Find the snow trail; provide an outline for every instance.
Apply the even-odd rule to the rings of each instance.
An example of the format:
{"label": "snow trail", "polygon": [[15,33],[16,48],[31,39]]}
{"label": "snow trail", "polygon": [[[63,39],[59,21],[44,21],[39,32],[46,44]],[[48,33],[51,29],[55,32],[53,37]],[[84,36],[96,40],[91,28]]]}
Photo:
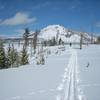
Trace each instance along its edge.
{"label": "snow trail", "polygon": [[[64,93],[62,94],[57,95],[57,100],[77,100],[77,94],[78,96],[77,91],[77,89],[76,91],[77,87],[77,80],[79,80],[77,75],[78,71],[77,72],[78,67],[77,69],[78,65],[77,58],[77,54],[76,50],[71,48],[70,50],[71,54],[71,57],[70,57],[68,65],[66,69],[65,68],[65,72],[63,78],[62,84],[64,88]],[[62,90],[60,85],[58,88],[59,92],[60,91]]]}
{"label": "snow trail", "polygon": [[72,54],[68,65],[68,75],[69,79],[67,81],[65,91],[64,100],[75,100],[75,95],[76,92],[75,89],[76,91],[75,87],[76,89],[75,82],[76,78],[75,75],[76,77],[75,73],[76,74],[75,70],[77,66],[76,60],[77,61],[76,59],[77,55],[75,50],[73,49],[71,50]]}

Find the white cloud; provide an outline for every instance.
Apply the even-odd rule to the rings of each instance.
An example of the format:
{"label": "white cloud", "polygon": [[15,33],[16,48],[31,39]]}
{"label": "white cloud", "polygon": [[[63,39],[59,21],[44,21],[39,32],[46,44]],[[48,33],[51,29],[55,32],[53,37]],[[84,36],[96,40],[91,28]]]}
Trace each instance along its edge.
{"label": "white cloud", "polygon": [[23,24],[32,23],[33,22],[34,23],[37,19],[33,17],[31,19],[28,14],[19,12],[17,13],[11,18],[10,18],[3,20],[0,21],[0,25],[11,25],[11,26]]}

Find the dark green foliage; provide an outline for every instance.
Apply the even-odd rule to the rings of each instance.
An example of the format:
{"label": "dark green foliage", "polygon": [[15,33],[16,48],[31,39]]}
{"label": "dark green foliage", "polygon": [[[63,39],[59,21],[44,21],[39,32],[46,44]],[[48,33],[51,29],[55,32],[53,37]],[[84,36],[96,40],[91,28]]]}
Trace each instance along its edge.
{"label": "dark green foliage", "polygon": [[7,68],[7,64],[5,63],[7,63],[7,59],[6,58],[4,49],[3,44],[4,43],[0,42],[0,69]]}
{"label": "dark green foliage", "polygon": [[82,49],[83,39],[83,33],[80,33],[80,49]]}
{"label": "dark green foliage", "polygon": [[61,38],[59,40],[59,44],[60,46],[63,42]]}
{"label": "dark green foliage", "polygon": [[34,54],[36,53],[37,40],[38,34],[39,36],[40,31],[36,30],[35,34],[34,32],[33,42]]}
{"label": "dark green foliage", "polygon": [[19,65],[18,62],[18,53],[16,49],[15,50],[13,44],[11,48],[10,45],[9,45],[7,53],[8,65],[10,67],[17,67]]}
{"label": "dark green foliage", "polygon": [[25,32],[23,35],[24,40],[25,42],[24,41],[24,46],[27,47],[28,43],[28,37],[30,33],[29,34],[29,29],[27,28],[26,27]]}
{"label": "dark green foliage", "polygon": [[56,44],[56,40],[54,36],[50,41],[49,39],[49,45],[51,46],[55,46]]}
{"label": "dark green foliage", "polygon": [[23,47],[23,49],[21,53],[21,55],[19,58],[19,53],[17,51],[14,47],[12,43],[12,46],[9,45],[6,54],[3,46],[3,44],[4,43],[0,42],[0,69],[8,68],[13,67],[18,67],[20,65],[24,65],[28,64],[28,55],[26,49],[26,47]]}
{"label": "dark green foliage", "polygon": [[52,44],[53,46],[56,45],[56,41],[55,36],[52,41]]}
{"label": "dark green foliage", "polygon": [[100,43],[100,36],[98,36],[97,39],[97,43]]}
{"label": "dark green foliage", "polygon": [[43,43],[43,45],[46,46],[53,46],[57,45],[57,42],[54,36],[52,39],[46,41],[46,39]]}
{"label": "dark green foliage", "polygon": [[47,41],[45,41],[43,42],[44,46],[47,46]]}
{"label": "dark green foliage", "polygon": [[7,62],[9,68],[11,65],[11,48],[9,43],[9,46],[7,50]]}
{"label": "dark green foliage", "polygon": [[23,46],[23,49],[21,53],[20,62],[21,65],[25,65],[29,63],[28,60],[28,56],[26,48]]}

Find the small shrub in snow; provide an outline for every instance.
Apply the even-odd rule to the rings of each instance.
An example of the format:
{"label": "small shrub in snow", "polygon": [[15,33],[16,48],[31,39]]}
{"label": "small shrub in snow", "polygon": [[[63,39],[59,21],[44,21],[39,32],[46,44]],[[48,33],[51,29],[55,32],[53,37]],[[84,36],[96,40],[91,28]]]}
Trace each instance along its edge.
{"label": "small shrub in snow", "polygon": [[36,60],[36,64],[39,65],[41,65],[39,64],[43,65],[45,64],[45,60],[44,55],[40,54],[38,56],[37,54]]}

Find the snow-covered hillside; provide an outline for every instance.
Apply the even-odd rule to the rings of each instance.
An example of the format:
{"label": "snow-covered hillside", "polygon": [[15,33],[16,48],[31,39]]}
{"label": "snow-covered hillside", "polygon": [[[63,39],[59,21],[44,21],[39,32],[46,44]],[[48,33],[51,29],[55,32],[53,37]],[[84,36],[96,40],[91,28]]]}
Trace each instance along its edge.
{"label": "snow-covered hillside", "polygon": [[[57,25],[50,25],[40,30],[38,35],[38,39],[39,41],[43,41],[47,40],[47,41],[54,38],[54,36],[56,40],[62,39],[61,40],[65,43],[71,43],[69,42],[74,43],[80,43],[80,38],[82,33],[83,35],[83,42],[86,43],[91,43],[91,35],[89,33],[83,32],[74,31],[74,30],[63,27],[65,26]],[[35,33],[36,32],[30,31],[29,38],[33,38]],[[9,37],[11,38],[5,38],[8,39],[18,39],[14,37]],[[92,40],[97,41],[97,38],[95,37],[92,38],[94,39]],[[22,36],[18,38],[24,38]],[[2,37],[1,39],[3,39]]]}
{"label": "snow-covered hillside", "polygon": [[78,46],[74,45],[71,47],[67,46],[65,46],[65,50],[62,49],[62,46],[58,46],[48,47],[48,48],[51,52],[51,54],[47,56],[46,60],[45,65],[37,65],[33,64],[33,63],[28,65],[22,66],[18,68],[12,68],[0,70],[0,100],[100,100],[100,94],[99,96],[100,90],[100,80],[99,76],[100,72],[100,66],[99,68],[100,62],[99,56],[100,52],[100,47],[99,45],[95,45],[83,46],[83,48],[82,50],[78,49],[79,44]]}
{"label": "snow-covered hillside", "polygon": [[66,35],[67,33],[67,28],[66,30],[63,26],[57,25],[51,25],[49,26],[45,27],[47,28],[42,29],[40,33],[41,37],[42,37],[46,39],[51,39],[52,37],[56,37],[57,34],[62,35]]}
{"label": "snow-covered hillside", "polygon": [[[60,25],[50,25],[44,28],[40,31],[39,37],[43,38],[44,40],[48,40],[53,38],[54,37],[59,39],[60,37],[64,42],[68,42],[66,43],[70,42],[74,43],[72,42],[79,43],[80,41],[80,32],[73,31],[66,28]],[[84,42],[88,42],[87,41],[89,42],[91,38],[91,36],[89,34],[85,33],[83,33],[83,38]]]}

